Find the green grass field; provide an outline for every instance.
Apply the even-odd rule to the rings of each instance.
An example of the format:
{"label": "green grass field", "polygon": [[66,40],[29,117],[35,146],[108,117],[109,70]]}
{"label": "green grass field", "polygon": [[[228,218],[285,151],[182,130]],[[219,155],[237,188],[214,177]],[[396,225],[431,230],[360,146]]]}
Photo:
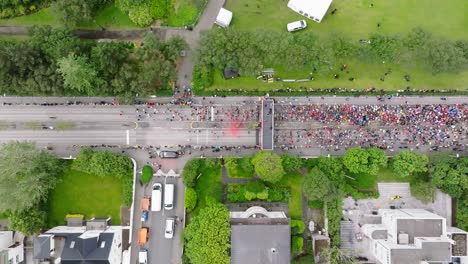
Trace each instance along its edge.
{"label": "green grass field", "polygon": [[289,212],[290,218],[295,219],[302,219],[302,175],[299,173],[292,173],[284,176],[278,186],[289,187],[290,189],[291,195],[288,206],[289,208]]}
{"label": "green grass field", "polygon": [[[83,23],[77,26],[79,28],[94,29],[102,27],[110,29],[124,29],[139,28],[128,18],[129,17],[114,5],[116,4],[110,4],[96,13],[95,22],[91,22]],[[39,11],[33,14],[7,19],[0,19],[0,25],[10,25],[25,26],[42,25],[61,26],[61,23],[56,15],[50,7],[39,10]]]}
{"label": "green grass field", "polygon": [[[420,27],[432,33],[435,37],[453,39],[468,39],[468,15],[468,6],[464,0],[454,0],[449,2],[426,0],[401,0],[383,1],[361,0],[348,1],[344,0],[334,0],[326,17],[319,23],[314,22],[305,18],[291,10],[287,6],[287,0],[227,0],[226,8],[232,11],[234,15],[231,27],[240,30],[250,30],[265,29],[286,31],[286,23],[302,19],[306,19],[309,27],[293,34],[299,34],[309,31],[313,32],[324,38],[332,34],[348,36],[352,40],[367,39],[370,33],[377,32],[397,34],[404,36],[413,28]],[[365,89],[371,87],[392,91],[403,90],[407,87],[418,89],[435,89],[439,90],[454,89],[463,90],[467,88],[468,78],[468,71],[457,73],[446,73],[434,75],[430,72],[422,61],[404,61],[398,64],[371,63],[357,59],[347,59],[343,61],[338,61],[331,69],[314,75],[315,80],[301,83],[288,83],[282,82],[268,83],[257,80],[251,76],[244,76],[236,79],[224,80],[220,71],[215,72],[214,83],[208,90],[248,89],[256,89],[263,91],[285,88],[344,88]],[[275,69],[275,76],[284,79],[309,79],[310,68],[300,71],[287,71],[280,65],[264,65],[265,69],[271,67]],[[349,73],[339,71],[341,64],[347,64]],[[389,68],[393,71],[386,77],[384,81],[379,80]],[[411,82],[403,80],[406,74],[410,75]],[[334,16],[329,13],[336,7],[337,11]],[[335,73],[340,75],[339,79],[333,79]],[[374,7],[370,7],[370,2],[374,3]],[[356,78],[352,81],[348,81],[351,77]],[[382,24],[378,29],[377,23]]]}
{"label": "green grass field", "polygon": [[61,178],[55,189],[51,193],[49,197],[48,204],[49,208],[48,213],[48,226],[65,225],[65,215],[72,213],[77,213],[84,214],[87,220],[93,217],[102,217],[111,216],[113,225],[120,225],[120,208],[122,204],[122,184],[119,179],[112,177],[107,177],[103,178],[71,169],[69,169]]}
{"label": "green grass field", "polygon": [[[453,39],[467,39],[468,17],[468,6],[465,0],[437,1],[431,0],[398,0],[386,1],[364,0],[334,0],[325,17],[321,23],[314,22],[296,13],[287,7],[288,0],[227,0],[226,8],[233,12],[232,28],[246,30],[260,29],[277,29],[286,31],[286,23],[302,19],[306,19],[308,26],[304,31],[312,31],[317,34],[326,35],[335,32],[357,40],[368,37],[369,33],[379,30],[384,33],[392,33],[405,34],[417,25],[437,36]],[[335,7],[337,11],[335,15],[330,14]],[[377,29],[377,23],[381,23],[381,27]],[[370,7],[370,3],[374,3],[374,7]]]}

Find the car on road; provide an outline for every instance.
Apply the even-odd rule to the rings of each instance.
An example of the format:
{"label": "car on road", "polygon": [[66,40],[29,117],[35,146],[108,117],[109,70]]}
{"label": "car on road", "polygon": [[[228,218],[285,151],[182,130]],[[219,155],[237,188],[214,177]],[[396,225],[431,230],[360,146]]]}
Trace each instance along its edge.
{"label": "car on road", "polygon": [[148,258],[147,256],[148,254],[146,249],[140,249],[139,254],[139,264],[147,264],[147,260]]}
{"label": "car on road", "polygon": [[300,20],[298,21],[292,22],[287,24],[287,28],[288,32],[292,32],[297,31],[303,29],[307,27],[307,24],[305,20]]}
{"label": "car on road", "polygon": [[145,227],[141,227],[139,231],[138,242],[139,245],[143,245],[147,243],[149,236],[149,228]]}
{"label": "car on road", "polygon": [[154,211],[159,211],[161,210],[162,194],[162,185],[159,183],[155,183],[153,186],[151,204],[151,210]]}
{"label": "car on road", "polygon": [[168,239],[172,239],[174,234],[175,223],[175,219],[173,218],[167,218],[166,221],[165,232],[164,237]]}
{"label": "car on road", "polygon": [[178,152],[174,151],[160,151],[159,153],[159,157],[162,158],[178,158],[179,154]]}
{"label": "car on road", "polygon": [[143,211],[142,213],[141,220],[142,222],[146,222],[148,219],[148,215],[149,215],[148,211]]}
{"label": "car on road", "polygon": [[173,209],[174,195],[174,184],[165,184],[164,189],[164,209],[167,210],[171,210]]}

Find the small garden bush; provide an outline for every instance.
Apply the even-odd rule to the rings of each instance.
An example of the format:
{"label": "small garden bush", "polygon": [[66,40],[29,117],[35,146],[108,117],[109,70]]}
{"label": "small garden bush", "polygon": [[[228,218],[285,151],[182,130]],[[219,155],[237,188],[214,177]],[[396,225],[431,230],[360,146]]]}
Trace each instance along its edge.
{"label": "small garden bush", "polygon": [[146,184],[150,182],[152,177],[153,177],[153,168],[151,166],[145,165],[142,170],[141,180],[143,184]]}
{"label": "small garden bush", "polygon": [[293,236],[292,239],[291,243],[292,247],[292,253],[295,254],[299,254],[303,252],[303,238],[298,236]]}
{"label": "small garden bush", "polygon": [[299,235],[303,234],[303,233],[305,229],[305,225],[303,221],[301,220],[293,220],[292,218],[291,223],[291,234],[294,235]]}
{"label": "small garden bush", "polygon": [[197,194],[195,190],[195,189],[188,187],[186,190],[184,199],[185,205],[187,212],[191,212],[195,207],[197,203]]}
{"label": "small garden bush", "polygon": [[322,209],[323,207],[323,201],[317,200],[311,200],[313,201],[308,201],[308,207],[311,208],[318,209]]}
{"label": "small garden bush", "polygon": [[268,187],[260,181],[255,182],[251,182],[244,184],[229,184],[227,187],[227,198],[229,202],[243,202],[255,200],[266,200],[272,202],[285,201],[290,196],[288,188]]}

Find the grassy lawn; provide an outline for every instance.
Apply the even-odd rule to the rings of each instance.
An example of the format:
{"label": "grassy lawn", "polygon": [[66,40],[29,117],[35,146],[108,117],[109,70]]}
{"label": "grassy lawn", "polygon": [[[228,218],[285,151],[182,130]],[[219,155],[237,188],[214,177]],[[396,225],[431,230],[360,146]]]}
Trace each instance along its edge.
{"label": "grassy lawn", "polygon": [[[78,25],[78,28],[97,29],[101,27],[112,29],[138,28],[128,17],[128,16],[119,9],[112,3],[99,11],[96,15],[95,20],[97,22],[89,22]],[[26,26],[41,25],[62,26],[56,14],[55,15],[50,7],[42,9],[39,11],[30,15],[23,16],[7,19],[0,19],[0,25],[9,25]]]}
{"label": "grassy lawn", "polygon": [[314,264],[314,257],[311,255],[307,255],[305,256],[299,257],[292,260],[292,264]]}
{"label": "grassy lawn", "polygon": [[88,220],[94,216],[100,217],[111,216],[113,225],[120,225],[120,208],[122,204],[122,185],[121,181],[113,177],[109,177],[101,178],[95,175],[92,175],[71,169],[69,169],[62,177],[55,189],[49,196],[48,225],[53,226],[64,224],[65,216],[70,213],[83,213]]}
{"label": "grassy lawn", "polygon": [[190,25],[194,24],[196,19],[200,12],[199,7],[201,10],[203,0],[172,0],[172,9],[167,20],[164,23],[165,25],[178,27],[183,26]]}
{"label": "grassy lawn", "polygon": [[381,168],[379,172],[377,178],[377,182],[408,182],[410,181],[410,177],[406,178],[401,178],[396,175],[391,169],[392,168]]}
{"label": "grassy lawn", "polygon": [[215,198],[217,201],[222,202],[223,192],[223,188],[221,178],[221,168],[220,164],[215,167],[207,166],[206,160],[202,159],[201,166],[199,170],[202,175],[198,179],[195,188],[198,196],[197,207],[193,210],[192,215],[197,215],[198,211],[206,206],[206,202],[205,197],[209,196]]}
{"label": "grassy lawn", "polygon": [[[378,30],[385,33],[396,33],[403,34],[409,32],[412,28],[419,26],[437,36],[453,39],[468,38],[466,31],[468,27],[468,7],[465,0],[438,1],[428,0],[395,0],[389,1],[357,0],[353,1],[343,0],[334,0],[327,14],[320,24],[307,19],[308,26],[304,31],[308,30],[318,34],[325,35],[335,32],[345,35],[356,40],[367,37],[369,33]],[[257,29],[277,29],[286,31],[286,23],[305,18],[287,7],[288,0],[227,0],[226,8],[233,12],[232,27],[236,29],[252,30]],[[336,7],[337,11],[335,15],[329,14]],[[378,23],[382,24],[380,28],[376,28]],[[374,3],[374,7],[370,8],[370,3]]]}
{"label": "grassy lawn", "polygon": [[[296,83],[285,83],[281,82],[271,83],[267,83],[257,79],[253,76],[245,76],[234,79],[225,80],[222,75],[221,71],[216,71],[214,77],[214,84],[208,89],[213,90],[217,89],[224,90],[239,88],[250,89],[257,89],[261,91],[266,91],[274,89],[295,88],[307,87],[328,88],[345,87],[359,89],[365,89],[371,87],[393,91],[402,90],[409,86],[413,88],[435,89],[439,90],[446,89],[465,89],[468,81],[468,70],[457,74],[453,73],[445,73],[434,75],[423,68],[423,64],[419,62],[410,63],[405,65],[368,63],[354,59],[340,62],[331,70],[314,75],[315,80],[306,82]],[[306,79],[310,77],[309,70],[297,71],[290,71],[286,70],[282,67],[271,65],[265,65],[265,67],[273,67],[275,70],[275,76],[284,79]],[[341,72],[339,68],[341,64],[347,64],[349,73]],[[393,72],[386,76],[384,81],[379,80],[389,68]],[[412,77],[410,82],[405,81],[404,77],[407,73]],[[333,77],[335,73],[340,75],[339,80]],[[352,82],[348,80],[351,76],[356,79]]]}
{"label": "grassy lawn", "polygon": [[28,15],[6,19],[0,19],[0,25],[12,25],[23,26],[44,25],[48,25],[59,26],[60,23],[56,15],[52,12],[51,8],[44,8],[35,13]]}
{"label": "grassy lawn", "polygon": [[251,166],[251,158],[249,157],[238,158],[230,157],[226,157],[225,160],[225,166],[227,170],[228,174],[229,177],[236,178],[252,178],[254,175],[254,168],[252,164]]}
{"label": "grassy lawn", "polygon": [[292,219],[302,219],[302,187],[301,189],[302,183],[302,175],[299,173],[294,173],[290,174],[286,174],[278,185],[285,187],[289,187],[291,192],[291,196],[289,200],[289,214]]}
{"label": "grassy lawn", "polygon": [[[468,8],[464,0],[454,0],[447,3],[442,1],[422,0],[400,0],[384,1],[362,0],[349,1],[343,0],[334,0],[328,14],[320,24],[307,19],[308,27],[304,30],[293,34],[301,34],[310,30],[323,38],[327,38],[333,33],[346,36],[352,40],[367,39],[371,33],[376,32],[405,35],[412,29],[419,26],[431,33],[437,38],[460,39],[468,39],[466,31],[468,24],[467,14]],[[295,88],[342,88],[365,89],[371,87],[392,91],[402,90],[408,87],[416,89],[435,89],[439,90],[450,89],[464,90],[468,81],[468,70],[458,73],[446,73],[434,75],[427,69],[424,61],[402,61],[398,64],[386,63],[372,63],[356,58],[339,61],[330,69],[314,75],[315,80],[301,83],[268,83],[258,80],[253,76],[246,76],[229,80],[224,80],[220,71],[215,72],[213,85],[206,90],[255,89],[262,91],[269,91],[274,89]],[[285,31],[287,23],[305,18],[286,7],[288,0],[227,0],[226,9],[233,11],[232,28],[240,30],[251,30],[264,29]],[[265,69],[271,67],[275,69],[275,76],[283,79],[308,79],[310,70],[290,71],[285,69],[280,65],[264,65]],[[347,64],[349,73],[339,71],[341,64]],[[384,81],[379,80],[389,68],[393,72],[386,77]],[[408,83],[403,77],[408,74],[412,78]],[[336,8],[338,12],[333,16],[329,13]],[[341,75],[339,79],[334,79],[334,73]],[[370,7],[370,2],[374,3],[374,7]],[[381,27],[377,28],[377,23],[381,23]],[[352,76],[355,81],[348,81]],[[427,14],[432,14],[429,20]]]}

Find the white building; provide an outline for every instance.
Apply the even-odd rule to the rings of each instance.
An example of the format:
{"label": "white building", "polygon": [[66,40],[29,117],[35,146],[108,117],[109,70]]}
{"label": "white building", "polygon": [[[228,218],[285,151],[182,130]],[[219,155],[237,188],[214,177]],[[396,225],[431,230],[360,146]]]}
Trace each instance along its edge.
{"label": "white building", "polygon": [[0,231],[0,263],[11,264],[16,264],[23,263],[24,259],[24,250],[23,243],[15,241],[14,232],[12,231]]}
{"label": "white building", "polygon": [[316,22],[320,23],[327,12],[333,0],[290,0],[288,3],[288,7],[294,11]]}
{"label": "white building", "polygon": [[468,263],[467,252],[467,232],[452,227],[447,230],[446,219],[423,209],[380,209],[378,212],[381,219],[381,224],[366,224],[362,226],[361,230],[363,234],[370,240],[369,247],[371,254],[380,264],[400,264],[423,263],[446,263],[454,261],[460,261],[457,263]]}
{"label": "white building", "polygon": [[230,24],[232,20],[233,14],[232,12],[223,8],[221,8],[219,12],[215,21],[215,25],[216,24],[224,28],[227,28]]}
{"label": "white building", "polygon": [[109,226],[110,219],[92,219],[86,222],[86,226],[58,226],[51,229],[37,237],[34,241],[34,259],[43,263],[60,263],[65,264],[70,263],[85,263],[122,264],[122,253],[127,247],[122,238],[125,227],[119,226]]}

